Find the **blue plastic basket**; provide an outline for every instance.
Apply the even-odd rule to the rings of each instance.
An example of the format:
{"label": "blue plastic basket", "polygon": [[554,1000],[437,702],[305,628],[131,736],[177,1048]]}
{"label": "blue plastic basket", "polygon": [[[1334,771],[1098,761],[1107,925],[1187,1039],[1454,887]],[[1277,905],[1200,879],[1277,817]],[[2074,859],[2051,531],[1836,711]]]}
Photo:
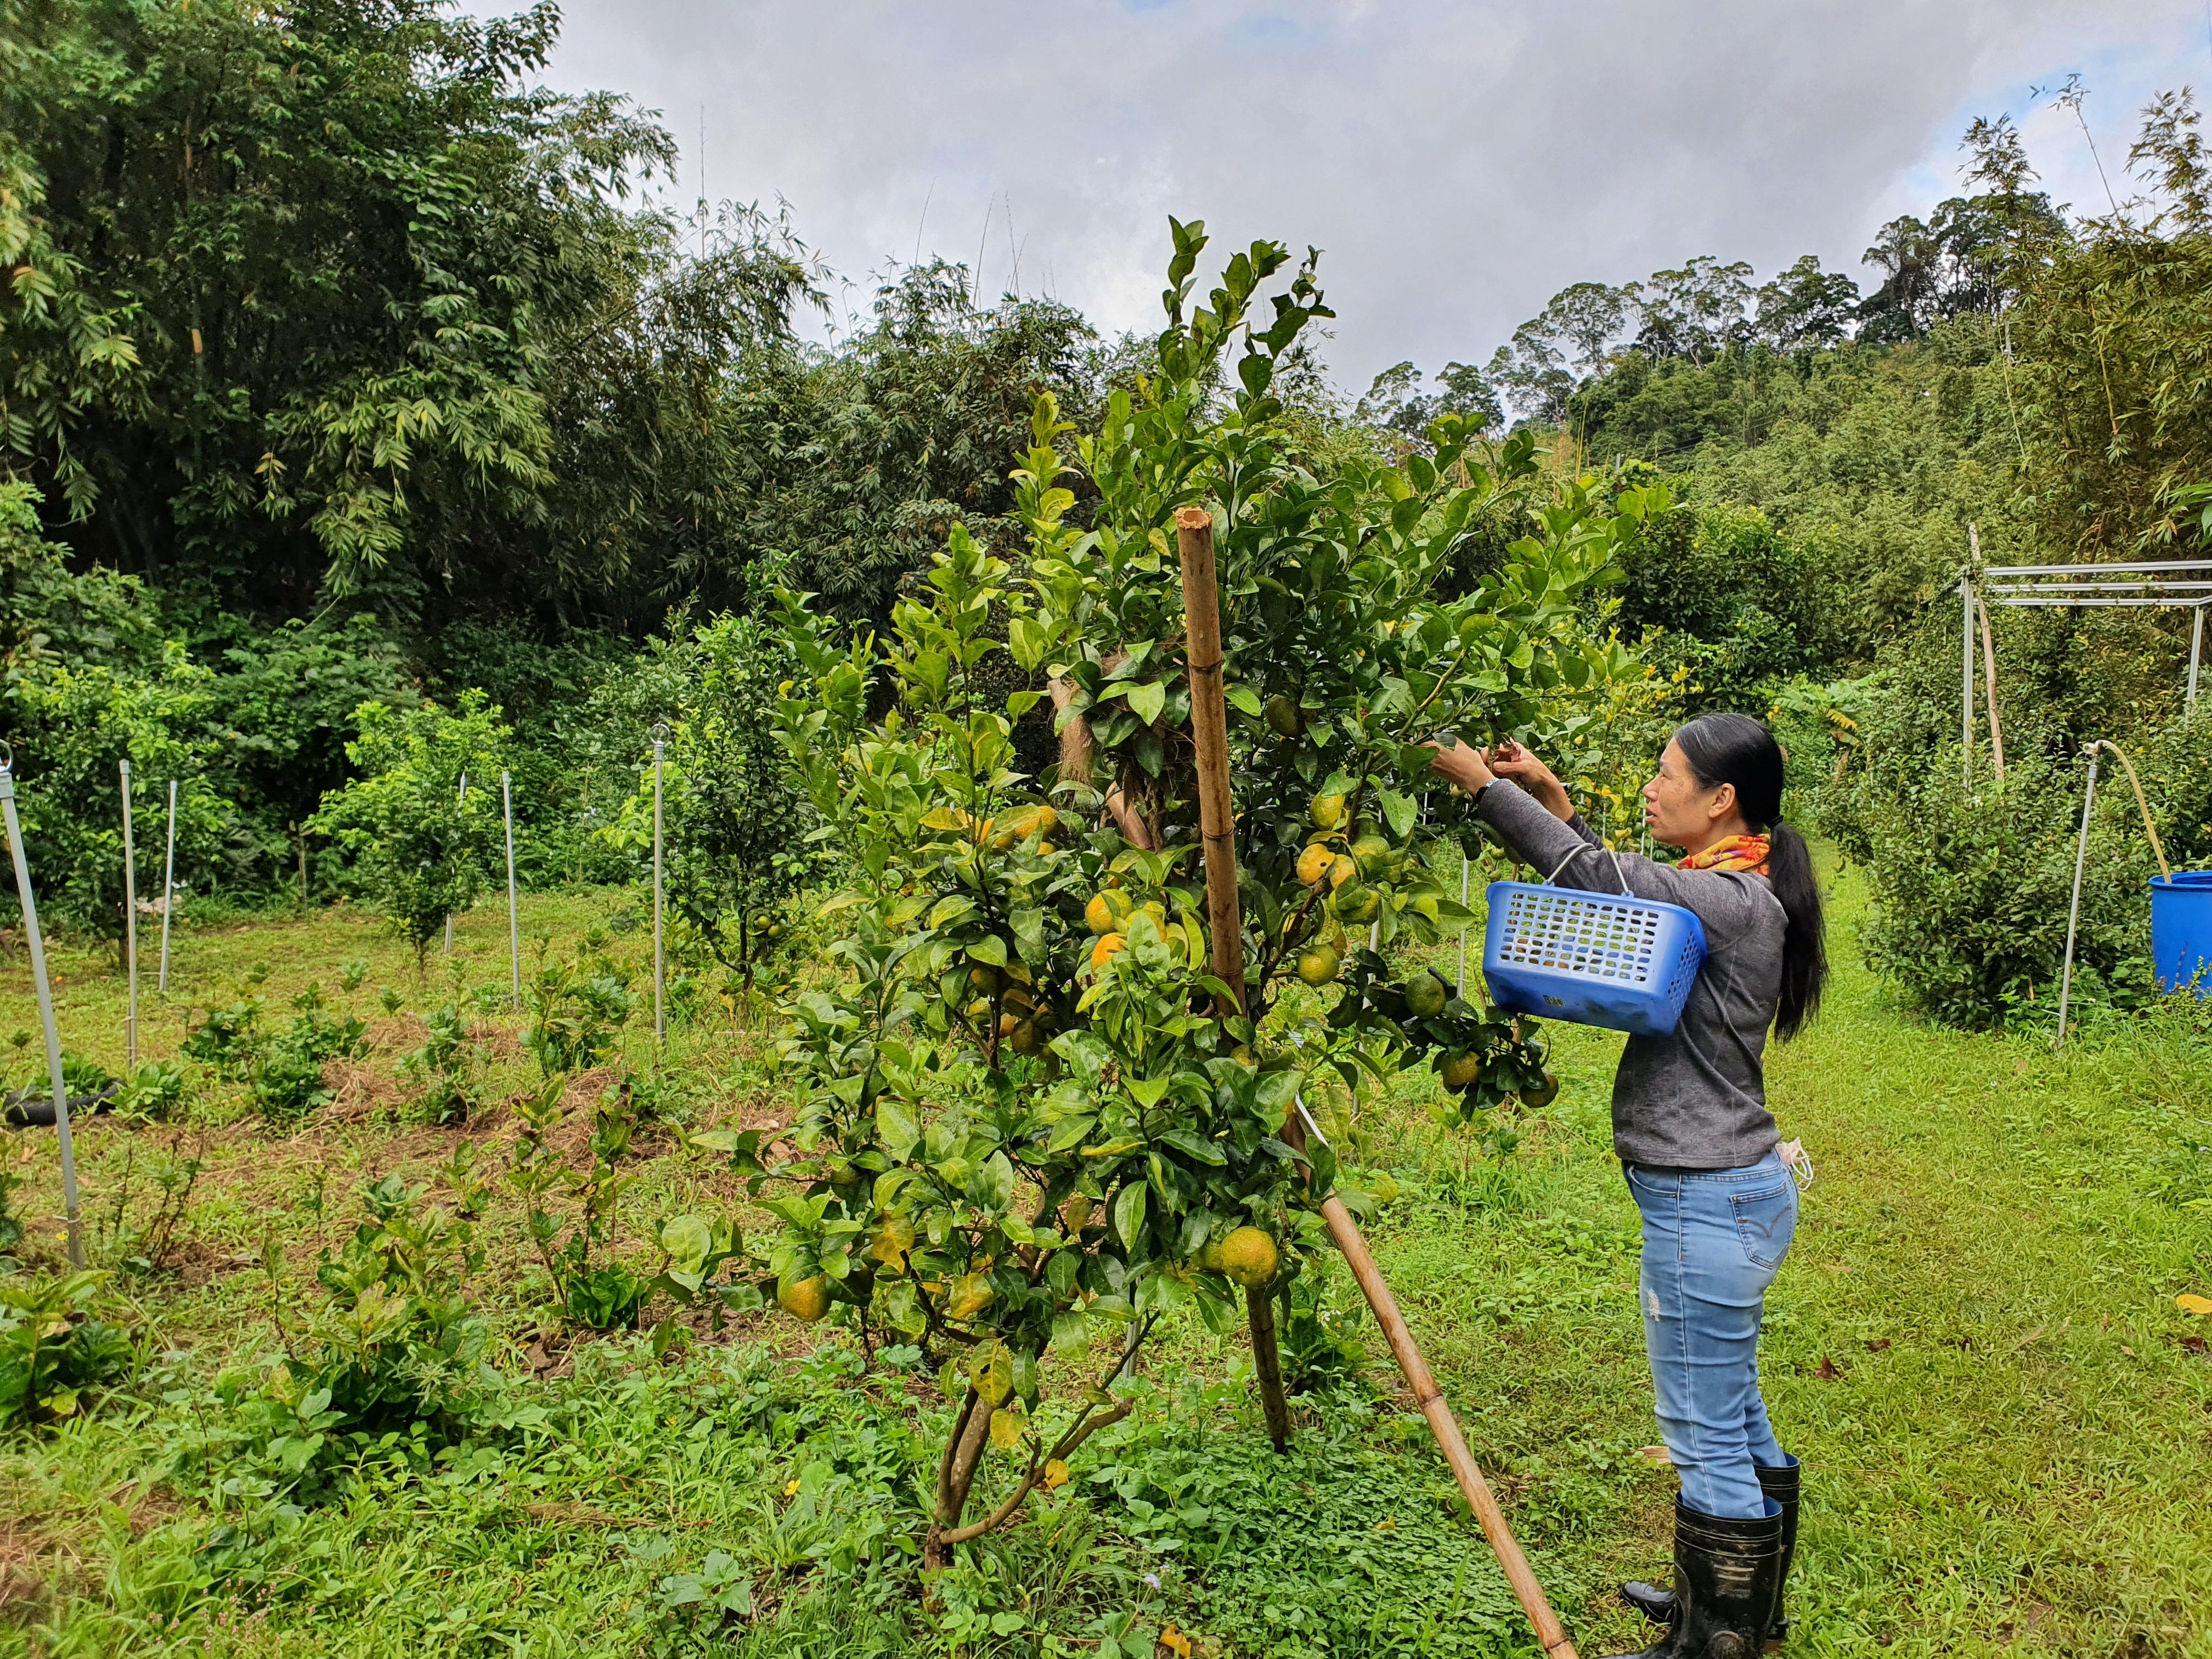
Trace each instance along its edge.
{"label": "blue plastic basket", "polygon": [[1643,1035],[1668,1035],[1674,1030],[1708,950],[1702,924],[1691,910],[1662,902],[1539,884],[1499,881],[1486,888],[1489,911],[1483,967],[1493,1005],[1506,1011]]}

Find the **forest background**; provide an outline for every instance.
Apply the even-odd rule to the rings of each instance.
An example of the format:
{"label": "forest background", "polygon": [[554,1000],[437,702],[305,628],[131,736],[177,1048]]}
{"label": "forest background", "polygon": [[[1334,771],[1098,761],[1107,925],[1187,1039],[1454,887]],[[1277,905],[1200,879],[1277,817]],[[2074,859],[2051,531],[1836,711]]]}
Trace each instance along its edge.
{"label": "forest background", "polygon": [[[1020,556],[1009,467],[1040,391],[1087,430],[1144,348],[1034,295],[984,298],[957,264],[887,265],[869,325],[824,345],[801,337],[831,280],[789,212],[732,203],[687,219],[635,203],[677,164],[673,137],[619,97],[530,90],[559,27],[551,6],[489,22],[414,3],[302,8],[10,5],[0,49],[0,551],[1,733],[14,752],[44,905],[69,929],[122,932],[116,763],[128,758],[150,799],[176,778],[188,918],[372,892],[376,800],[346,783],[470,773],[480,787],[441,830],[487,861],[491,779],[511,771],[522,878],[534,886],[635,877],[640,780],[654,730],[775,684],[775,588],[805,590],[846,623],[879,626],[956,525],[1001,556]],[[1791,741],[1796,811],[1870,872],[1868,954],[1924,1011],[1967,1025],[2047,1019],[2084,740],[2112,737],[2137,755],[2176,862],[2212,855],[2212,753],[2183,715],[2185,613],[2000,611],[1994,618],[2009,774],[2003,789],[1960,755],[1956,589],[1974,526],[1990,562],[2183,556],[2199,546],[2212,447],[2212,193],[2192,101],[2185,89],[2154,102],[2100,212],[2051,204],[2009,123],[1976,123],[1961,151],[1961,193],[1879,234],[1871,291],[1809,256],[1770,278],[1708,254],[1624,288],[1577,283],[1486,357],[1389,369],[1354,399],[1308,350],[1279,376],[1316,462],[1421,450],[1441,413],[1534,431],[1555,476],[1665,485],[1684,508],[1630,548],[1617,625],[1682,714],[1722,707],[1772,715]],[[673,842],[714,848],[763,896],[805,879],[809,850],[765,745],[738,741],[677,777]],[[2149,852],[2116,811],[2100,822],[2081,945],[2087,1006],[2125,1013],[2154,994],[2142,950]],[[735,960],[750,967],[752,903],[707,880],[691,919],[711,945],[735,916]],[[1472,584],[1516,532],[1503,522],[1472,541],[1461,580]],[[732,801],[750,765],[767,795]]]}

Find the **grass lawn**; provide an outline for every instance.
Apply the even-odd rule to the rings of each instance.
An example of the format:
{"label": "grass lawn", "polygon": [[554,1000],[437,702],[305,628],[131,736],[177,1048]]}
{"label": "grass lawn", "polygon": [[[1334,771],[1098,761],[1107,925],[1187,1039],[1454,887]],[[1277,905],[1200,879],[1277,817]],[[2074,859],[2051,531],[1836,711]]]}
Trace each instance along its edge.
{"label": "grass lawn", "polygon": [[[1241,1342],[1180,1327],[1142,1368],[1140,1410],[1083,1449],[1072,1482],[920,1598],[910,1551],[947,1408],[902,1350],[865,1369],[848,1334],[744,1316],[655,1360],[640,1336],[574,1340],[552,1321],[504,1187],[511,1100],[537,1085],[514,1015],[483,1015],[477,1113],[463,1128],[410,1122],[397,1059],[425,1040],[422,1012],[508,977],[503,912],[464,917],[452,965],[434,951],[425,980],[374,919],[343,910],[181,933],[166,1004],[145,973],[142,1049],[160,1058],[258,966],[271,1018],[312,980],[370,1024],[371,1055],[330,1067],[336,1098],[301,1122],[265,1127],[230,1085],[206,1084],[181,1125],[80,1125],[83,1214],[95,1264],[118,1267],[103,1316],[138,1333],[140,1375],[77,1425],[0,1439],[0,1654],[500,1655],[964,1653],[1152,1655],[1164,1630],[1212,1655],[1530,1653],[1530,1638],[1364,1316],[1362,1376],[1302,1400],[1297,1449],[1278,1460],[1261,1438]],[[1763,1370],[1777,1427],[1808,1469],[1792,1653],[2212,1656],[2212,1321],[2179,1310],[2176,1295],[2212,1290],[2212,1037],[2180,1018],[2087,1033],[2059,1058],[2044,1042],[1934,1030],[1901,1013],[1856,959],[1857,883],[1833,888],[1835,975],[1822,1020],[1771,1066],[1776,1113],[1817,1164],[1793,1252],[1770,1299]],[[1378,1257],[1581,1651],[1604,1655],[1644,1636],[1611,1589],[1622,1576],[1663,1576],[1670,1472],[1641,1455],[1656,1440],[1636,1304],[1635,1212],[1610,1154],[1607,1101],[1618,1037],[1555,1027],[1564,1094],[1502,1161],[1431,1125],[1418,1076],[1364,1129],[1366,1162],[1394,1171],[1401,1194],[1371,1228]],[[459,1447],[368,1449],[349,1489],[309,1508],[259,1500],[231,1424],[243,1378],[314,1316],[314,1265],[353,1225],[359,1188],[394,1170],[449,1200],[465,1142],[490,1177],[472,1285],[496,1333],[476,1428]],[[663,1111],[678,1121],[769,1121],[781,1108],[771,1045],[708,996],[672,1025]],[[645,1256],[653,1218],[743,1203],[720,1164],[655,1125],[632,1148],[626,1249]],[[536,896],[524,906],[526,973],[543,934],[557,957],[592,927],[611,927],[613,954],[650,966],[634,893]],[[123,982],[97,956],[54,951],[66,1046],[120,1069]],[[58,1261],[58,1161],[51,1129],[0,1140],[30,1268]],[[0,1037],[37,1027],[26,963],[0,964]],[[651,1062],[650,982],[641,978],[627,1058]],[[175,1221],[160,1272],[131,1270],[167,1204]],[[581,1139],[592,1092],[579,1082],[556,1139]],[[35,1043],[12,1054],[11,1084],[43,1073]]]}

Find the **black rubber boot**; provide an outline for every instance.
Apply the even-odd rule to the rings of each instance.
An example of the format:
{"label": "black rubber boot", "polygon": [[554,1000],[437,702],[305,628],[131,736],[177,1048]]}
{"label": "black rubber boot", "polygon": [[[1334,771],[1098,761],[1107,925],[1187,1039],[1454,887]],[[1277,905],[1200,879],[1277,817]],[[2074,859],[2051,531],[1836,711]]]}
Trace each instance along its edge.
{"label": "black rubber boot", "polygon": [[1747,1520],[1710,1516],[1687,1508],[1678,1498],[1675,1511],[1674,1559],[1676,1590],[1666,1636],[1632,1659],[1752,1659],[1761,1651],[1779,1601],[1783,1564],[1781,1515]]}
{"label": "black rubber boot", "polygon": [[[1792,1564],[1798,1528],[1802,1464],[1796,1463],[1778,1468],[1754,1467],[1763,1494],[1781,1506],[1782,1535],[1781,1583],[1785,1584]],[[1630,1581],[1620,1587],[1624,1599],[1655,1623],[1669,1623],[1674,1604],[1674,1591],[1641,1581]],[[1774,1615],[1767,1633],[1766,1646],[1770,1651],[1787,1639],[1789,1630],[1782,1590],[1778,1586]]]}

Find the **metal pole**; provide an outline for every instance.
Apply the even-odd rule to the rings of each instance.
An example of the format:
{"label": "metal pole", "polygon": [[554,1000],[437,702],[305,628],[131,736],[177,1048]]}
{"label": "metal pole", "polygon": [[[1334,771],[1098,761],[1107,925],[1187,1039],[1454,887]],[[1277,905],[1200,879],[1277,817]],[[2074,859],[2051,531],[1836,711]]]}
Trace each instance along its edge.
{"label": "metal pole", "polygon": [[[1460,935],[1456,994],[1463,1000],[1466,986],[1468,927],[1463,924]],[[1470,860],[1462,848],[1462,881],[1460,903],[1463,908],[1467,907],[1469,896]]]}
{"label": "metal pole", "polygon": [[2186,706],[2192,708],[2197,695],[2197,686],[2203,631],[2204,606],[2200,604],[2193,607],[2192,633],[2186,699]]}
{"label": "metal pole", "polygon": [[2100,757],[2094,746],[2089,750],[2089,767],[2070,905],[2063,969],[2056,1048],[2063,1050],[2070,990],[2071,970],[2087,848]]}
{"label": "metal pole", "polygon": [[63,1077],[60,1046],[52,991],[15,803],[11,757],[0,760],[0,805],[16,878],[20,902],[43,1026],[51,1088],[55,1107],[64,1185],[68,1249],[72,1266],[82,1270],[84,1265],[76,1176],[65,1085]]}
{"label": "metal pole", "polygon": [[654,988],[656,1042],[665,1047],[665,963],[663,904],[663,779],[664,739],[656,737],[653,741],[654,795],[653,837]]}
{"label": "metal pole", "polygon": [[1962,684],[1962,783],[1971,788],[1973,731],[1974,619],[1973,594],[1970,581],[1962,578],[1960,591],[1962,599],[1964,661]]}
{"label": "metal pole", "polygon": [[[449,955],[453,950],[453,916],[449,914],[446,919],[444,945],[445,952]],[[457,803],[457,807],[465,807],[467,781],[467,775],[465,771],[460,775]]]}
{"label": "metal pole", "polygon": [[125,897],[125,951],[128,988],[128,1010],[126,1018],[126,1065],[135,1069],[138,1060],[138,999],[136,937],[135,852],[133,830],[130,762],[125,758],[119,763]]}
{"label": "metal pole", "polygon": [[169,792],[160,966],[157,988],[159,994],[166,997],[169,965],[170,921],[174,893],[173,867],[178,782],[172,779]]}
{"label": "metal pole", "polygon": [[510,949],[513,1001],[520,1008],[522,1000],[520,972],[519,935],[512,817],[510,774],[503,769],[501,775],[502,804],[505,829],[507,893],[510,926]]}

